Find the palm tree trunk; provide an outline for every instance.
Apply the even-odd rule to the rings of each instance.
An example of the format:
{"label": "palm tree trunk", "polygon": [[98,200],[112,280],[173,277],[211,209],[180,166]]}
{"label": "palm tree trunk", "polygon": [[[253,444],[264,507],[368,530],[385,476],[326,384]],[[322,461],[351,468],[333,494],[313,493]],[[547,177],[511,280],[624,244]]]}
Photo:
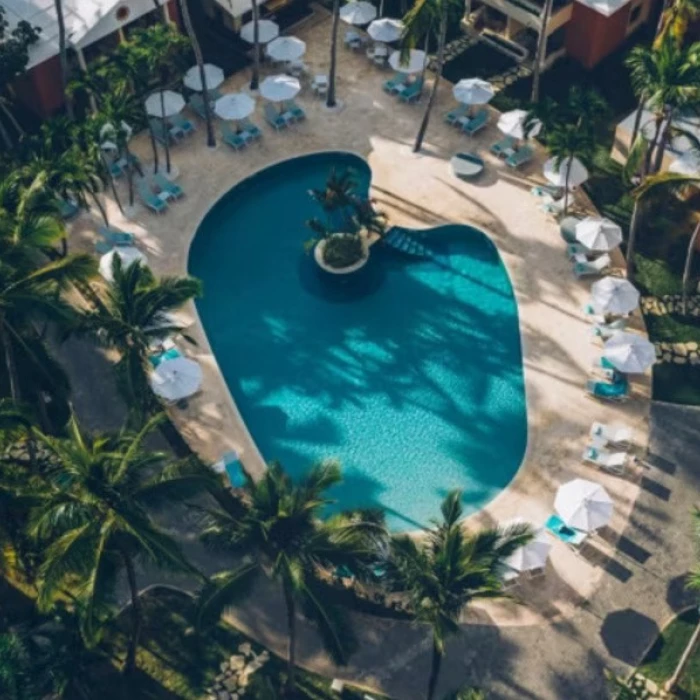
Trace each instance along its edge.
{"label": "palm tree trunk", "polygon": [[659,36],[664,26],[665,22],[665,14],[669,7],[671,0],[664,0],[659,17],[655,33],[655,37],[653,46],[657,49],[656,43]]}
{"label": "palm tree trunk", "polygon": [[291,587],[289,583],[285,581],[283,584],[283,591],[286,605],[288,632],[288,657],[287,676],[283,692],[284,696],[291,697],[295,687],[296,655],[296,605]]}
{"label": "palm tree trunk", "polygon": [[96,192],[91,192],[90,194],[93,200],[97,206],[104,220],[106,226],[109,226],[108,216],[106,210],[100,200]]}
{"label": "palm tree trunk", "polygon": [[216,143],[206,81],[202,51],[193,27],[189,11],[188,0],[180,0],[181,13],[186,32],[190,40],[192,46],[202,85],[202,89],[207,137],[207,145],[211,148],[215,147]]}
{"label": "palm tree trunk", "polygon": [[[0,137],[7,152],[11,152],[13,148],[13,143],[6,128],[1,119],[0,120]],[[2,106],[3,113],[7,114],[8,112],[7,108],[3,104]]]}
{"label": "palm tree trunk", "polygon": [[540,84],[541,68],[542,62],[544,58],[547,41],[546,29],[550,18],[553,5],[553,0],[545,0],[545,3],[542,15],[542,26],[538,38],[535,62],[533,69],[533,79],[531,97],[531,102],[537,104],[539,100]]}
{"label": "palm tree trunk", "polygon": [[626,268],[627,278],[631,283],[634,279],[634,257],[637,231],[640,217],[641,201],[636,197],[629,228],[626,252]]}
{"label": "palm tree trunk", "polygon": [[60,62],[62,87],[65,100],[66,113],[72,121],[74,118],[74,113],[72,99],[68,93],[67,89],[68,79],[68,66],[67,51],[66,34],[63,10],[62,4],[62,0],[54,0],[55,11],[57,19],[58,29],[59,56]]}
{"label": "palm tree trunk", "polygon": [[447,6],[443,6],[440,18],[440,22],[438,40],[437,65],[436,73],[431,91],[421,124],[413,148],[413,153],[421,151],[423,142],[428,126],[433,106],[435,102],[443,68],[448,19],[447,14]]}
{"label": "palm tree trunk", "polygon": [[159,157],[156,138],[150,123],[150,120],[147,115],[149,125],[148,129],[152,148],[154,159],[154,172],[158,174],[159,168]]}
{"label": "palm tree trunk", "polygon": [[433,700],[441,667],[442,655],[435,641],[433,641],[431,668],[429,679],[427,696],[427,700]]}
{"label": "palm tree trunk", "polygon": [[667,145],[670,130],[673,118],[673,112],[670,110],[663,124],[656,148],[656,152],[653,167],[654,174],[660,170]]}
{"label": "palm tree trunk", "polygon": [[568,160],[565,180],[564,199],[564,208],[563,213],[565,217],[568,210],[569,186],[570,174],[572,166],[573,160],[573,154],[568,156]]}
{"label": "palm tree trunk", "polygon": [[643,115],[645,104],[645,98],[643,94],[640,98],[636,113],[630,145],[630,151],[635,143],[637,139],[641,126],[641,122]]}
{"label": "palm tree trunk", "polygon": [[123,551],[120,552],[125,568],[130,592],[131,602],[131,610],[132,628],[129,640],[125,665],[124,669],[125,675],[130,675],[136,668],[136,653],[139,645],[142,627],[142,621],[141,606],[139,597],[135,570],[133,561],[130,555]]}
{"label": "palm tree trunk", "polygon": [[162,118],[161,118],[163,130],[164,146],[166,158],[166,171],[169,175],[171,171],[171,165],[169,143],[169,131],[167,127],[167,122],[164,115],[165,114],[164,95],[164,90],[162,86],[164,82],[163,76],[161,76],[160,101]]}
{"label": "palm tree trunk", "polygon": [[254,25],[253,44],[254,57],[253,58],[253,69],[250,86],[251,91],[257,91],[259,86],[260,78],[260,53],[259,30],[259,8],[257,0],[252,0],[251,3],[252,16]]}
{"label": "palm tree trunk", "polygon": [[692,264],[695,248],[700,232],[700,221],[696,226],[691,237],[687,251],[682,280],[682,305],[683,315],[687,314],[687,303],[688,289]]}
{"label": "palm tree trunk", "polygon": [[119,209],[120,213],[124,214],[123,207],[116,188],[116,185],[108,164],[103,156],[101,156],[102,164],[104,168],[107,178],[109,182],[111,191]]}
{"label": "palm tree trunk", "polygon": [[655,129],[653,138],[649,144],[645,157],[643,167],[642,178],[644,178],[650,171],[652,163],[652,158],[663,124],[664,114],[655,116]]}
{"label": "palm tree trunk", "polygon": [[332,108],[336,107],[336,81],[337,47],[337,39],[339,22],[340,4],[340,0],[334,0],[333,5],[333,10],[331,34],[329,81],[326,104],[327,108]]}
{"label": "palm tree trunk", "polygon": [[[14,116],[3,99],[0,97],[0,107],[5,115],[8,119],[17,132],[18,136],[24,136],[26,132],[25,131]],[[11,141],[7,141],[10,143],[10,149],[11,147]]]}
{"label": "palm tree trunk", "polygon": [[5,321],[4,316],[0,316],[0,342],[2,346],[5,357],[5,362],[8,375],[9,385],[11,398],[16,402],[21,401],[21,391],[18,374],[12,342],[8,335],[5,325]]}

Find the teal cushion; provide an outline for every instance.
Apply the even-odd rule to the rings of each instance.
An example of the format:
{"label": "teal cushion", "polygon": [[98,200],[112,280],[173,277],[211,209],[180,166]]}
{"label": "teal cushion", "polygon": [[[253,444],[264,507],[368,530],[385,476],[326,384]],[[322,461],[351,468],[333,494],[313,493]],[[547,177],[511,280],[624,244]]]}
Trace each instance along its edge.
{"label": "teal cushion", "polygon": [[595,448],[591,447],[590,446],[587,450],[587,458],[592,460],[596,460],[598,456],[598,452]]}

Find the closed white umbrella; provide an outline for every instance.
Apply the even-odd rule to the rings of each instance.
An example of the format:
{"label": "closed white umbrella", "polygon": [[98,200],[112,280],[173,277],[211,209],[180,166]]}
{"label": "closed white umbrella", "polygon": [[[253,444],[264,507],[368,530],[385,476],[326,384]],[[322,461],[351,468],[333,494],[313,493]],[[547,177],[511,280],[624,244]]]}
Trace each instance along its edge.
{"label": "closed white umbrella", "polygon": [[[279,27],[273,20],[258,20],[258,43],[263,44],[267,44],[279,35]],[[255,43],[254,34],[254,22],[251,21],[242,26],[240,32],[240,37],[245,41],[252,44]]]}
{"label": "closed white umbrella", "polygon": [[200,389],[203,376],[201,366],[196,362],[184,357],[177,357],[160,363],[151,374],[150,383],[155,394],[168,401],[178,401],[193,395]]}
{"label": "closed white umbrella", "polygon": [[528,122],[528,114],[527,110],[517,109],[502,114],[497,123],[498,129],[506,135],[518,139],[523,139],[537,136],[541,130],[543,124],[538,120],[532,120]]}
{"label": "closed white umbrella", "polygon": [[389,64],[396,72],[411,74],[421,72],[425,65],[427,56],[423,50],[411,49],[408,54],[405,61],[402,61],[402,56],[400,51],[394,51],[389,58]]}
{"label": "closed white umbrella", "polygon": [[131,246],[117,246],[100,258],[99,267],[99,271],[103,278],[110,282],[113,281],[112,269],[114,256],[118,256],[121,260],[122,268],[125,269],[137,262],[147,265],[147,257],[139,250],[135,247]]}
{"label": "closed white umbrella", "polygon": [[185,100],[181,94],[170,90],[165,90],[162,95],[158,92],[151,94],[145,101],[145,108],[149,116],[157,117],[161,119],[171,117],[179,113],[185,107]]}
{"label": "closed white umbrella", "polygon": [[555,509],[567,526],[586,532],[594,531],[606,525],[611,520],[613,509],[613,503],[608,493],[600,484],[582,479],[575,479],[560,486],[556,495],[554,505]]}
{"label": "closed white umbrella", "polygon": [[239,120],[247,118],[255,110],[255,102],[252,97],[244,93],[234,93],[225,95],[215,101],[214,110],[217,116],[224,120]]}
{"label": "closed white umbrella", "polygon": [[269,43],[266,48],[267,55],[274,60],[279,61],[295,61],[301,58],[304,54],[306,50],[306,45],[304,41],[295,37],[278,37]]}
{"label": "closed white umbrella", "polygon": [[551,542],[542,529],[538,529],[531,541],[520,548],[505,560],[505,564],[512,569],[520,572],[534,570],[543,568],[546,564],[551,547]]}
{"label": "closed white umbrella", "polygon": [[[223,83],[225,78],[223,70],[214,64],[206,63],[203,66],[207,90],[215,89]],[[186,72],[183,81],[184,85],[190,89],[199,92],[203,90],[200,71],[198,66],[194,65]]]}
{"label": "closed white umbrella", "polygon": [[693,152],[686,152],[672,162],[668,169],[672,173],[693,176],[700,176],[700,155]]}
{"label": "closed white umbrella", "polygon": [[573,157],[563,159],[558,163],[556,158],[551,158],[545,162],[543,170],[544,175],[549,182],[558,187],[575,187],[580,185],[588,179],[588,171],[578,158]]}
{"label": "closed white umbrella", "polygon": [[266,77],[260,85],[260,94],[265,98],[273,102],[280,102],[292,99],[300,92],[300,84],[297,78],[286,75],[276,75]]}
{"label": "closed white umbrella", "polygon": [[656,362],[655,348],[653,344],[641,336],[627,332],[617,332],[605,343],[603,355],[615,368],[622,372],[635,374],[644,372]]}
{"label": "closed white umbrella", "polygon": [[622,230],[619,225],[605,218],[591,217],[587,217],[575,225],[575,235],[576,239],[589,249],[597,251],[608,251],[618,246],[622,241]]}
{"label": "closed white umbrella", "polygon": [[394,42],[401,38],[405,27],[403,22],[399,19],[385,18],[372,21],[367,30],[370,37],[374,40],[379,42],[388,43]]}
{"label": "closed white umbrella", "polygon": [[370,3],[363,0],[354,0],[344,5],[340,10],[340,19],[345,22],[354,25],[363,25],[367,24],[376,18],[377,14],[377,9]]}
{"label": "closed white umbrella", "polygon": [[594,283],[591,288],[591,299],[595,310],[599,313],[622,315],[630,313],[638,306],[640,297],[639,291],[626,279],[608,276]]}
{"label": "closed white umbrella", "polygon": [[464,104],[473,105],[485,104],[489,102],[495,94],[493,86],[487,81],[477,78],[461,79],[453,88],[453,95],[457,101]]}

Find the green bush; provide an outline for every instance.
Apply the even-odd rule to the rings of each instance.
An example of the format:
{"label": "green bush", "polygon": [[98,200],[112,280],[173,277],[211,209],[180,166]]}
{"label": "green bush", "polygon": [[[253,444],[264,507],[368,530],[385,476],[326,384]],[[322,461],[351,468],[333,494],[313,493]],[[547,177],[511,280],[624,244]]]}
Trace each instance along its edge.
{"label": "green bush", "polygon": [[325,239],[325,247],[323,253],[323,260],[330,267],[338,269],[348,267],[358,262],[364,257],[365,253],[360,236],[352,234],[343,234],[339,235],[333,235]]}

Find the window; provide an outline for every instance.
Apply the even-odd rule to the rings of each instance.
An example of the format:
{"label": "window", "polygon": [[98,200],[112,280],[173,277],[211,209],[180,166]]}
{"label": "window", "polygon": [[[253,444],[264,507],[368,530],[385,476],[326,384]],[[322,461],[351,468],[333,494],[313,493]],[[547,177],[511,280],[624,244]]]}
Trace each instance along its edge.
{"label": "window", "polygon": [[632,7],[630,11],[628,22],[628,26],[636,25],[639,21],[641,16],[642,9],[642,5],[641,3]]}

